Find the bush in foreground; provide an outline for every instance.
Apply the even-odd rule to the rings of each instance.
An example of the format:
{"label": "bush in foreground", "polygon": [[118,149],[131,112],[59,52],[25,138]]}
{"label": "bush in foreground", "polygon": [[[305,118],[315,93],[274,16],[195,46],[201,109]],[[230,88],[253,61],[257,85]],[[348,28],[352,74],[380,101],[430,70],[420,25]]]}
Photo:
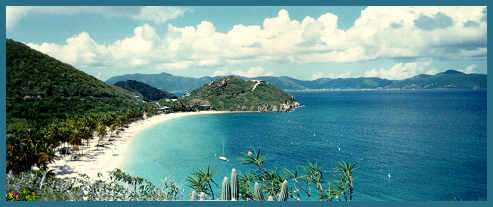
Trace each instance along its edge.
{"label": "bush in foreground", "polygon": [[7,201],[103,201],[157,201],[174,200],[179,199],[179,189],[175,182],[168,179],[164,180],[159,187],[147,180],[139,177],[133,177],[118,169],[108,173],[107,179],[100,174],[97,179],[91,180],[87,175],[83,175],[73,178],[58,178],[51,176],[45,171],[30,171],[18,174],[8,173],[7,176],[6,197]]}

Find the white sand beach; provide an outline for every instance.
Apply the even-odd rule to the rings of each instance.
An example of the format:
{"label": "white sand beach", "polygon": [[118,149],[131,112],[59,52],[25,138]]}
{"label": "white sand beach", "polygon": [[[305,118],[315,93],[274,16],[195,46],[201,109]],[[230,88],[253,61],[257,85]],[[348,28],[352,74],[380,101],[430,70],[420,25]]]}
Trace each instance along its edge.
{"label": "white sand beach", "polygon": [[83,155],[79,156],[76,160],[72,159],[71,156],[62,156],[54,162],[48,165],[48,169],[53,171],[57,177],[71,177],[76,176],[79,174],[86,174],[91,178],[96,178],[98,173],[102,173],[103,175],[107,175],[107,172],[111,171],[121,166],[122,159],[121,155],[125,153],[130,146],[129,145],[130,141],[140,132],[157,124],[176,118],[194,115],[214,114],[225,113],[236,113],[238,112],[218,111],[202,111],[198,112],[181,112],[166,114],[161,114],[150,117],[146,119],[131,123],[128,128],[125,129],[117,135],[110,136],[108,135],[101,143],[105,147],[97,147],[98,141],[98,137],[94,137],[86,147],[86,145],[80,146],[80,150],[83,151]]}

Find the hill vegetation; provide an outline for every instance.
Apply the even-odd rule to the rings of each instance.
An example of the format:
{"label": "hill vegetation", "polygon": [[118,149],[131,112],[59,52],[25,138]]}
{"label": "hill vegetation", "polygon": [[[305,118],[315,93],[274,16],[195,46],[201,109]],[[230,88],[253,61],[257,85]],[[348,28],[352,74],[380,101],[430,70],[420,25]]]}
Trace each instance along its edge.
{"label": "hill vegetation", "polygon": [[177,96],[166,91],[161,90],[153,87],[147,84],[133,80],[129,80],[125,81],[120,81],[114,84],[114,85],[133,92],[140,94],[145,100],[156,101],[166,98],[171,99],[175,99],[178,97]]}
{"label": "hill vegetation", "polygon": [[[266,76],[251,78],[236,76],[245,80],[261,80],[272,83],[275,86],[283,90],[307,90],[330,89],[440,89],[444,88],[467,89],[486,89],[486,75],[482,74],[465,74],[461,72],[453,70],[449,70],[445,72],[432,75],[426,75],[422,74],[403,80],[389,80],[385,79],[368,77],[352,78],[322,78],[314,80],[300,80],[284,76],[278,77]],[[225,78],[221,76],[211,77],[207,76],[199,78],[188,78],[179,76],[175,76],[165,73],[159,74],[137,74],[117,76],[108,79],[107,83],[112,83],[122,80],[135,80],[146,83],[154,87],[160,88],[177,92],[190,91],[213,80]]]}
{"label": "hill vegetation", "polygon": [[288,111],[300,105],[295,101],[293,96],[288,94],[269,83],[263,81],[253,80],[254,81],[243,80],[237,77],[230,76],[228,77],[212,81],[184,96],[179,98],[178,102],[159,102],[163,105],[169,106],[176,110],[195,110],[200,109],[201,105],[210,105],[214,110],[237,111],[247,111],[270,112],[268,111],[279,112]]}
{"label": "hill vegetation", "polygon": [[135,97],[137,94],[118,87],[106,84],[76,69],[71,66],[30,48],[24,44],[7,39],[6,43],[7,89],[6,97],[7,145],[7,171],[21,172],[29,169],[34,165],[43,168],[55,158],[55,148],[64,143],[68,143],[73,146],[80,145],[92,138],[96,130],[100,134],[106,134],[106,127],[111,127],[115,130],[134,120],[141,118],[146,110],[151,116],[154,105]]}
{"label": "hill vegetation", "polygon": [[486,89],[486,75],[480,74],[467,74],[454,70],[447,70],[447,71],[433,75],[426,75],[424,74],[415,76],[411,78],[400,81],[395,81],[387,87],[390,88],[417,89],[427,89],[442,88],[465,89]]}
{"label": "hill vegetation", "polygon": [[170,74],[164,72],[159,74],[131,74],[119,76],[112,77],[107,80],[106,83],[111,84],[121,81],[134,80],[145,83],[149,85],[159,89],[168,91],[172,93],[183,93],[186,91],[192,91],[193,89],[201,87],[202,85],[216,79],[222,78],[220,77],[209,77],[195,78],[178,76],[174,76]]}

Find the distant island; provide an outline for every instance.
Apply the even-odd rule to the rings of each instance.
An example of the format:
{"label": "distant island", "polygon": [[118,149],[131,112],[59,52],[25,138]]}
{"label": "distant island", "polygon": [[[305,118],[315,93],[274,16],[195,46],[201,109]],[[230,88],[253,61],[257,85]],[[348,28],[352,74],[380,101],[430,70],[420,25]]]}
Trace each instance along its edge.
{"label": "distant island", "polygon": [[294,97],[279,89],[270,83],[259,80],[245,80],[232,76],[220,79],[211,81],[203,86],[185,95],[174,101],[167,100],[159,102],[162,105],[167,106],[175,110],[181,111],[204,110],[211,109],[221,111],[243,111],[266,112],[285,112],[289,111],[301,105],[295,101]]}
{"label": "distant island", "polygon": [[[271,83],[279,89],[290,91],[318,90],[323,89],[486,89],[486,74],[467,74],[451,69],[444,72],[433,75],[420,74],[413,77],[402,80],[390,80],[378,78],[365,77],[355,78],[339,78],[335,79],[327,78],[322,78],[314,80],[300,80],[285,76],[278,77],[268,76],[264,76],[251,78],[236,76],[245,80],[262,80]],[[131,74],[111,77],[106,82],[112,84],[119,81],[132,80],[136,80],[150,85],[157,88],[177,93],[183,93],[186,91],[190,91],[203,85],[211,81],[223,78],[223,76],[216,76],[212,77],[206,76],[199,78],[176,76],[166,73],[158,74]]]}

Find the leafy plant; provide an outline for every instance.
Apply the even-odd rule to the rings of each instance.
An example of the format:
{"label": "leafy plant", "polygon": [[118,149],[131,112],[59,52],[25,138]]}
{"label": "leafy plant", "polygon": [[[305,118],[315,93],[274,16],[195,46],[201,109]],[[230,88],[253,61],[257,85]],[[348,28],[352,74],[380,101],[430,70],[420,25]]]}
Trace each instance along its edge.
{"label": "leafy plant", "polygon": [[[353,173],[357,168],[356,164],[349,164],[343,161],[339,163],[339,166],[334,173],[333,177],[340,179],[336,183],[329,182],[324,170],[317,161],[311,162],[308,160],[306,166],[298,166],[293,170],[285,168],[277,169],[268,169],[263,166],[267,159],[266,155],[262,154],[260,149],[256,150],[250,151],[240,158],[240,164],[254,166],[256,168],[243,174],[237,174],[237,170],[232,170],[231,180],[237,176],[239,193],[239,199],[244,200],[264,200],[266,196],[268,201],[271,200],[284,201],[289,199],[300,200],[304,199],[315,200],[314,196],[318,195],[318,200],[340,201],[343,196],[347,202],[352,200],[354,191],[354,178]],[[199,173],[194,172],[193,175],[187,178],[190,188],[197,192],[209,190],[203,182],[199,185],[201,176],[195,176]],[[235,188],[233,182],[230,189],[226,177],[223,186],[222,194],[229,192]],[[222,198],[230,199],[232,194],[230,195],[223,195]],[[189,184],[194,182],[194,186]]]}
{"label": "leafy plant", "polygon": [[32,201],[36,200],[39,196],[36,194],[37,193],[26,188],[23,188],[21,192],[17,193],[12,191],[13,192],[7,192],[6,195],[6,200],[9,201]]}
{"label": "leafy plant", "polygon": [[95,180],[91,180],[87,175],[82,175],[72,178],[58,178],[51,176],[45,171],[31,171],[25,172],[15,175],[12,173],[7,174],[7,188],[6,198],[10,201],[30,201],[34,200],[45,201],[157,201],[183,199],[180,193],[179,187],[174,182],[169,179],[165,179],[160,186],[156,186],[148,180],[138,177],[131,176],[121,170],[117,169],[108,174],[107,179],[100,174]]}
{"label": "leafy plant", "polygon": [[215,195],[212,187],[212,183],[213,184],[217,186],[217,184],[213,178],[213,177],[215,173],[215,168],[211,168],[209,165],[206,170],[201,168],[197,169],[192,172],[192,176],[188,176],[186,179],[187,186],[191,188],[197,192],[203,192],[206,194],[211,196],[214,201]]}

